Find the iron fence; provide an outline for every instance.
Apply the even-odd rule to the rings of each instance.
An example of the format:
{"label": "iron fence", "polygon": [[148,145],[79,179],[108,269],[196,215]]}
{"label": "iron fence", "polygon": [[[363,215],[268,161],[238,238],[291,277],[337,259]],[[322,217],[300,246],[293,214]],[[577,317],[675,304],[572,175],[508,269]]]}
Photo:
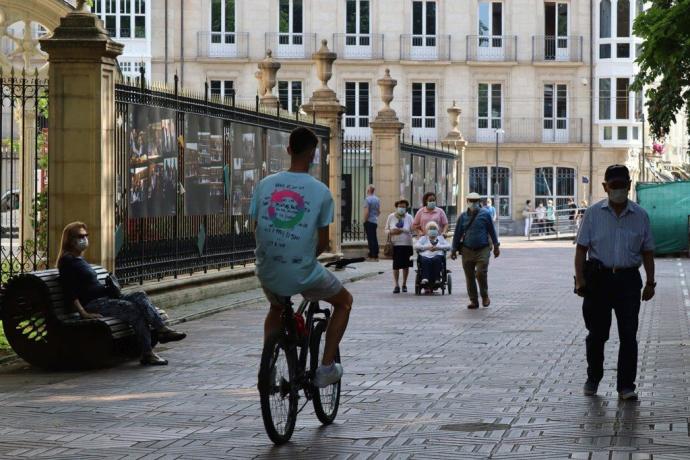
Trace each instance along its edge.
{"label": "iron fence", "polygon": [[116,85],[116,246],[116,274],[125,284],[245,264],[254,261],[254,240],[249,213],[250,201],[256,183],[265,176],[289,168],[289,159],[286,150],[290,130],[305,125],[316,133],[320,141],[314,175],[327,183],[326,162],[329,128],[315,123],[315,119],[304,120],[277,109],[273,114],[256,106],[226,105],[217,100],[209,100],[208,87],[204,94],[194,95],[178,89],[177,76],[172,90],[125,84]]}
{"label": "iron fence", "polygon": [[0,214],[0,288],[15,274],[46,268],[48,249],[47,216],[48,103],[48,81],[38,78],[37,71],[29,78],[24,71],[18,75],[13,69],[9,75],[5,75],[0,68],[1,103],[0,108]]}
{"label": "iron fence", "polygon": [[450,223],[454,223],[457,217],[458,177],[458,168],[457,155],[454,150],[448,149],[443,145],[415,144],[412,139],[408,144],[403,137],[401,145],[400,195],[409,200],[413,212],[416,213],[422,206],[423,195],[428,192],[435,192],[437,205],[444,210]]}
{"label": "iron fence", "polygon": [[346,242],[360,242],[366,240],[362,219],[363,211],[363,204],[367,187],[373,182],[373,167],[371,151],[372,144],[371,140],[353,139],[344,139],[341,158],[342,166],[341,184],[342,188],[341,233],[341,241]]}

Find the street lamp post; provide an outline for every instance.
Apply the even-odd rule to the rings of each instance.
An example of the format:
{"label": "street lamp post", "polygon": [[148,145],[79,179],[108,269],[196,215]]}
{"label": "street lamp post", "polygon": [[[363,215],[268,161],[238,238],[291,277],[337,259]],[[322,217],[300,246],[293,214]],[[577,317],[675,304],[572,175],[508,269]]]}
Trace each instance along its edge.
{"label": "street lamp post", "polygon": [[499,162],[499,135],[504,134],[504,130],[500,128],[495,130],[496,136],[495,166],[494,175],[495,173],[495,179],[493,189],[494,203],[493,203],[496,215],[496,223],[495,228],[497,235],[499,231],[498,219],[499,217],[498,213],[499,211],[499,178],[498,174]]}
{"label": "street lamp post", "polygon": [[646,173],[645,142],[645,117],[643,112],[642,117],[642,140],[641,161],[641,165],[640,176],[643,182],[646,180]]}

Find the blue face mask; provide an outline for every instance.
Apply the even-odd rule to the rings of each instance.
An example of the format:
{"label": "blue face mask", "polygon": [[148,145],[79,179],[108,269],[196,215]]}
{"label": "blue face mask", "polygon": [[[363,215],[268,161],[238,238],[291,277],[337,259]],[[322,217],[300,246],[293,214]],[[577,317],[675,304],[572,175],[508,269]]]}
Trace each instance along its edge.
{"label": "blue face mask", "polygon": [[426,207],[430,210],[431,210],[435,209],[436,205],[436,202],[434,201],[429,201]]}
{"label": "blue face mask", "polygon": [[404,215],[406,212],[406,208],[400,207],[397,208],[397,213],[400,215]]}
{"label": "blue face mask", "polygon": [[436,229],[430,229],[428,232],[428,236],[434,238],[438,236],[438,230]]}

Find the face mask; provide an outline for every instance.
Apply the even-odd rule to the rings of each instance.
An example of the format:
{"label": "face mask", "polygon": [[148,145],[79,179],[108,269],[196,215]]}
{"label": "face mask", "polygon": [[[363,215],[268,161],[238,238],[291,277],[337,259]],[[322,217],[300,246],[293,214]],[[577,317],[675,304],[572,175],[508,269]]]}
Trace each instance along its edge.
{"label": "face mask", "polygon": [[85,251],[88,246],[88,240],[87,236],[82,238],[78,238],[76,241],[76,246],[79,251]]}
{"label": "face mask", "polygon": [[480,209],[480,203],[478,202],[473,202],[469,203],[468,209],[471,211],[476,211]]}
{"label": "face mask", "polygon": [[400,215],[404,215],[406,212],[406,208],[400,207],[397,208],[397,213]]}
{"label": "face mask", "polygon": [[438,235],[438,230],[436,229],[431,229],[428,231],[428,235],[433,238],[437,237]]}
{"label": "face mask", "polygon": [[628,190],[624,188],[622,189],[608,189],[608,195],[609,199],[612,203],[619,204],[625,203],[627,199],[628,195]]}
{"label": "face mask", "polygon": [[436,205],[436,202],[434,201],[430,201],[427,203],[427,207],[430,211],[431,210],[435,209]]}

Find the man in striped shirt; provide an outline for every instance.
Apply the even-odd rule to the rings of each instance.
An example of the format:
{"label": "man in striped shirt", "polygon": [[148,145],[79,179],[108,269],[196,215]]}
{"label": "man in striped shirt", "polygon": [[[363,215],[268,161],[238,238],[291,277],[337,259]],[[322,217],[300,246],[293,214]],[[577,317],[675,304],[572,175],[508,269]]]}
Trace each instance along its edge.
{"label": "man in striped shirt", "polygon": [[[584,394],[590,396],[596,394],[600,380],[603,376],[604,346],[608,339],[613,310],[616,315],[620,345],[617,370],[617,389],[620,398],[625,400],[636,399],[635,385],[638,349],[636,337],[641,299],[647,301],[653,298],[655,290],[654,244],[646,211],[628,199],[631,182],[628,169],[622,165],[612,165],[607,168],[603,185],[608,197],[587,209],[578,233],[575,260],[575,289],[577,294],[583,298],[583,315],[588,334],[586,340],[587,380],[584,386]],[[646,277],[644,290],[639,270],[640,265],[644,266]]]}

